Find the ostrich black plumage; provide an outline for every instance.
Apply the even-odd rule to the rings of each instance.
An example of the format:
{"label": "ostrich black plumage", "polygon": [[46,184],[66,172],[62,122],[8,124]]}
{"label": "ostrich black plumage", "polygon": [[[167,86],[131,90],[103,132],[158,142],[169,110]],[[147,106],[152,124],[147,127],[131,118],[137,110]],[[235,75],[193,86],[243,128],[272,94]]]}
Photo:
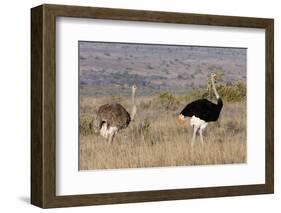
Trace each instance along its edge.
{"label": "ostrich black plumage", "polygon": [[193,126],[193,130],[192,145],[195,141],[195,138],[197,133],[199,133],[201,142],[203,143],[203,138],[202,134],[204,129],[208,126],[208,122],[213,122],[218,120],[221,111],[223,106],[223,102],[218,93],[216,89],[214,80],[215,76],[215,74],[211,74],[212,89],[213,89],[215,95],[217,100],[216,104],[206,99],[202,99],[196,100],[190,103],[181,111],[179,116],[178,117],[178,123],[183,127],[187,118],[190,118],[190,125]]}

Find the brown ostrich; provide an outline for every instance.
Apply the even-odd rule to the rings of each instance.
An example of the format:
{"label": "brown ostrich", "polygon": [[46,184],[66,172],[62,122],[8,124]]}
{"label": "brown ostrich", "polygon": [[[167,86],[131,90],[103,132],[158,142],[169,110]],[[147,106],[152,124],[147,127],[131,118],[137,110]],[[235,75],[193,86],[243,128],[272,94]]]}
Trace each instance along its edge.
{"label": "brown ostrich", "polygon": [[97,114],[100,135],[107,139],[111,144],[116,134],[120,129],[124,129],[127,128],[131,121],[133,121],[135,117],[136,113],[135,97],[135,93],[137,88],[134,84],[132,87],[132,102],[131,115],[121,104],[117,103],[106,104],[99,107]]}

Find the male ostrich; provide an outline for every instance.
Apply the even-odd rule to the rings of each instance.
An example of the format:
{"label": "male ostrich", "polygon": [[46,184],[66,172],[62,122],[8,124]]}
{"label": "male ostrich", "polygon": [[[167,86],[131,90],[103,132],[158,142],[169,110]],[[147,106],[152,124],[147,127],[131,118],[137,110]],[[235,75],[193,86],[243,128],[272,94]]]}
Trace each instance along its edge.
{"label": "male ostrich", "polygon": [[110,143],[113,141],[115,134],[119,131],[117,130],[123,129],[127,127],[131,121],[133,121],[136,114],[135,95],[135,93],[137,88],[134,84],[132,87],[132,104],[131,115],[121,104],[117,103],[106,104],[99,107],[97,114],[98,121],[99,127],[100,135],[106,138]]}
{"label": "male ostrich", "polygon": [[198,132],[200,135],[200,139],[202,144],[203,142],[203,138],[202,134],[203,130],[207,127],[208,123],[209,122],[213,122],[218,120],[221,110],[223,106],[223,102],[218,93],[215,84],[214,79],[216,75],[216,74],[211,73],[211,78],[212,88],[216,97],[217,102],[216,104],[206,99],[201,99],[194,101],[190,103],[183,109],[178,117],[177,121],[180,126],[184,127],[185,122],[187,117],[191,118],[190,119],[190,125],[193,126],[193,131],[192,144],[194,144],[196,135]]}

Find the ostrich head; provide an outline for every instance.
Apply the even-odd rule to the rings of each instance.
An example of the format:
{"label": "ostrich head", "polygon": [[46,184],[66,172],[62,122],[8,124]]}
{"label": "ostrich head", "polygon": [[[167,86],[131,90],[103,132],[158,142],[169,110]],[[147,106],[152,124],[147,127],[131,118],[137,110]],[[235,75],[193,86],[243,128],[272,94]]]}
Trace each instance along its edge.
{"label": "ostrich head", "polygon": [[134,83],[132,86],[132,94],[135,94],[137,87]]}
{"label": "ostrich head", "polygon": [[184,116],[185,115],[180,114],[177,119],[177,122],[180,127],[184,127],[186,122],[186,120]]}
{"label": "ostrich head", "polygon": [[130,116],[132,121],[134,120],[136,113],[137,110],[135,102],[135,95],[137,87],[135,84],[133,85],[132,86],[132,105],[131,114]]}
{"label": "ostrich head", "polygon": [[211,73],[211,78],[215,79],[216,75],[215,73]]}
{"label": "ostrich head", "polygon": [[211,81],[213,90],[217,100],[218,99],[220,98],[220,97],[216,89],[215,83],[215,79],[216,75],[215,73],[211,73]]}

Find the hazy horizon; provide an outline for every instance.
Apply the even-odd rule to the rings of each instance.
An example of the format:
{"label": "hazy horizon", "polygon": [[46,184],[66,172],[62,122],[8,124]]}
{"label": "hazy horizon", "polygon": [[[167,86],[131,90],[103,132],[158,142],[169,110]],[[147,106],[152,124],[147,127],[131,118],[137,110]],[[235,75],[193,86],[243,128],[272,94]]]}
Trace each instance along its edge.
{"label": "hazy horizon", "polygon": [[168,91],[176,94],[195,89],[202,88],[206,83],[207,77],[211,72],[222,71],[224,75],[222,82],[226,84],[233,84],[238,81],[246,83],[246,68],[247,48],[216,47],[177,45],[123,43],[99,42],[79,41],[79,66],[80,88],[80,94],[90,96],[126,94],[130,92],[128,89],[132,84],[137,84],[140,89],[142,95],[152,95],[161,91]]}

